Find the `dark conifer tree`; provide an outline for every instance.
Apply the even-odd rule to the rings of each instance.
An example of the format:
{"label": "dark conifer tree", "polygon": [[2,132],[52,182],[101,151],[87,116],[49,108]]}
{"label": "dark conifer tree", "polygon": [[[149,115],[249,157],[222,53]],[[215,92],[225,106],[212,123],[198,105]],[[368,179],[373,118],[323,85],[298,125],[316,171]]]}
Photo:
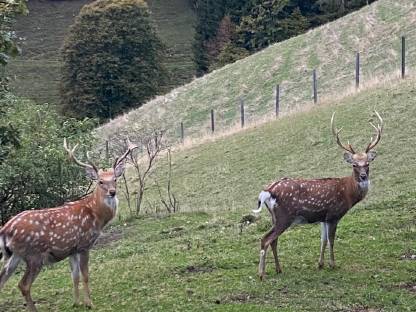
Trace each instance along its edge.
{"label": "dark conifer tree", "polygon": [[62,111],[67,115],[78,118],[89,117],[97,117],[101,120],[105,120],[132,108],[136,108],[159,92],[167,80],[167,72],[162,66],[164,55],[164,46],[159,38],[151,19],[146,3],[142,0],[100,0],[84,6],[71,29],[63,47],[63,58],[64,62],[61,87]]}

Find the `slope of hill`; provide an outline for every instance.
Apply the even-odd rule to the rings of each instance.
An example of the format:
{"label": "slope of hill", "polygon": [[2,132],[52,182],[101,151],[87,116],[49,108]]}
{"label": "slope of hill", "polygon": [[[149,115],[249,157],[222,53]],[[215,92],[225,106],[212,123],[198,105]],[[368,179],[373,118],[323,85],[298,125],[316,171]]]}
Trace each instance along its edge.
{"label": "slope of hill", "polygon": [[[413,178],[416,168],[410,158],[414,153],[413,141],[416,136],[416,129],[413,125],[413,119],[416,115],[416,108],[413,104],[416,93],[414,78],[395,85],[384,84],[379,87],[318,107],[312,107],[308,110],[239,132],[231,136],[222,138],[176,152],[173,157],[173,182],[174,190],[180,197],[182,211],[219,211],[249,209],[251,200],[256,197],[263,186],[277,177],[319,177],[347,175],[351,172],[350,165],[343,162],[342,152],[332,138],[329,126],[332,112],[336,110],[336,124],[344,129],[341,134],[344,141],[350,141],[357,150],[364,150],[375,130],[367,123],[374,118],[372,111],[375,107],[385,119],[385,129],[382,140],[377,149],[379,155],[370,168],[374,187],[368,200],[370,204],[379,199],[388,200],[415,189],[416,183]],[[147,201],[152,202],[158,199],[156,190],[149,192]],[[163,186],[166,175],[164,171],[159,178]]]}
{"label": "slope of hill", "polygon": [[[39,102],[57,103],[59,99],[59,92],[60,70],[61,64],[59,51],[69,27],[73,22],[83,5],[90,3],[93,0],[67,0],[63,1],[41,0],[32,0],[28,3],[30,14],[26,17],[19,17],[16,24],[17,35],[23,39],[21,45],[23,52],[22,56],[12,61],[7,70],[14,79],[12,86],[16,94],[34,99]],[[193,28],[194,14],[187,0],[176,0],[168,2],[161,0],[149,0],[148,3],[153,15],[162,39],[166,44],[169,51],[166,65],[173,73],[171,87],[180,85],[190,80],[194,73],[191,46],[193,38]]]}
{"label": "slope of hill", "polygon": [[[107,231],[107,242],[113,238],[119,239],[92,252],[90,278],[93,298],[96,311],[329,311],[362,312],[413,311],[416,304],[414,270],[416,229],[414,140],[416,133],[413,120],[416,115],[414,79],[399,83],[384,85],[346,98],[340,101],[285,117],[278,121],[247,130],[226,138],[175,153],[173,166],[174,190],[180,201],[182,209],[193,211],[169,216],[143,217],[118,223]],[[343,126],[342,138],[349,141],[358,149],[364,149],[373,130],[367,122],[375,106],[385,120],[384,132],[377,148],[378,156],[372,164],[370,171],[372,185],[366,200],[356,206],[339,223],[335,247],[337,268],[317,270],[317,262],[319,253],[320,225],[295,226],[281,236],[278,248],[284,274],[275,276],[271,252],[268,253],[267,280],[261,283],[256,276],[260,237],[271,227],[267,210],[262,212],[262,219],[251,225],[240,224],[241,217],[255,207],[257,195],[263,185],[276,178],[285,176],[304,177],[342,176],[350,174],[352,168],[342,161],[342,152],[330,134],[329,122],[332,111],[337,111],[336,122],[339,127]],[[70,274],[66,262],[42,271],[33,288],[33,295],[41,311],[73,311]],[[21,311],[23,299],[15,287],[21,273],[12,278],[3,290],[0,299],[0,311]],[[149,201],[157,201],[156,191],[148,189]],[[121,213],[126,211],[122,201]]]}
{"label": "slope of hill", "polygon": [[416,32],[414,28],[416,9],[414,1],[408,0],[399,1],[379,0],[371,5],[349,15],[299,36],[274,45],[258,53],[216,71],[175,90],[165,96],[158,97],[138,109],[116,119],[98,129],[98,137],[105,139],[116,140],[128,133],[145,128],[160,127],[168,129],[172,137],[179,138],[179,123],[184,122],[186,136],[196,136],[206,133],[210,127],[210,110],[215,109],[216,129],[226,128],[239,120],[239,97],[243,98],[246,104],[246,119],[250,122],[262,116],[274,114],[274,87],[278,82],[281,86],[281,108],[284,114],[312,101],[312,69],[316,67],[318,78],[318,92],[321,99],[339,95],[354,88],[355,52],[361,52],[361,80],[364,84],[376,77],[380,79],[390,75],[397,75],[400,67],[400,48],[401,36],[406,35],[408,44],[407,55],[408,70],[412,70],[416,64],[416,46],[410,43],[416,41]]}

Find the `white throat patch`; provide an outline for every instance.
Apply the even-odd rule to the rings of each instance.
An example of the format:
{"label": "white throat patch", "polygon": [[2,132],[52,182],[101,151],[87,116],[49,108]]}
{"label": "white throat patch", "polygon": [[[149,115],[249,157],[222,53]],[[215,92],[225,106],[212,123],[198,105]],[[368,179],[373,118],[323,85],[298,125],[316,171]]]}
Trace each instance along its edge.
{"label": "white throat patch", "polygon": [[370,180],[365,180],[367,181],[363,181],[359,182],[359,186],[362,191],[367,192],[369,188],[370,184]]}
{"label": "white throat patch", "polygon": [[106,196],[104,200],[104,202],[108,207],[112,209],[114,213],[116,212],[118,205],[118,201],[119,203],[117,196],[111,197]]}

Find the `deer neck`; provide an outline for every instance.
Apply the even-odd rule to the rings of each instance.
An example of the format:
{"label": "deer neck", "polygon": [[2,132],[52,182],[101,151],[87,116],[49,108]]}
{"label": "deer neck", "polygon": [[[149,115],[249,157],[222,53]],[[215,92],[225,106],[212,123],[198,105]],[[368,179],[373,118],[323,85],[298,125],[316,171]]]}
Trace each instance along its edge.
{"label": "deer neck", "polygon": [[112,219],[113,219],[116,214],[118,204],[118,200],[116,196],[112,197],[107,196],[97,187],[94,191],[91,197],[91,209],[96,217],[99,224],[103,227]]}
{"label": "deer neck", "polygon": [[370,183],[370,181],[368,180],[364,182],[360,181],[357,180],[353,172],[353,176],[348,177],[349,187],[351,193],[352,205],[354,205],[363,199],[364,199],[368,191]]}

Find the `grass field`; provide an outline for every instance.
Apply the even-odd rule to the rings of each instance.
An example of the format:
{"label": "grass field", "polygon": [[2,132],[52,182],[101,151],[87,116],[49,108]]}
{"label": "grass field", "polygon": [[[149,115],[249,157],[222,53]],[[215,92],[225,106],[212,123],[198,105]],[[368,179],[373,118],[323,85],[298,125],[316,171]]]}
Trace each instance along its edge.
{"label": "grass field", "polygon": [[[383,85],[368,91],[269,123],[215,141],[177,152],[173,156],[174,191],[178,196],[183,212],[170,216],[143,216],[137,219],[127,219],[125,201],[121,203],[121,219],[107,229],[106,234],[114,239],[110,244],[98,247],[92,252],[91,267],[91,287],[96,311],[383,311],[413,311],[416,304],[415,260],[411,256],[416,254],[416,234],[414,138],[416,133],[412,116],[416,116],[415,95],[415,80],[409,80],[400,83]],[[278,177],[319,177],[349,175],[352,169],[342,161],[342,153],[330,135],[329,122],[332,111],[336,110],[337,125],[344,126],[342,137],[361,150],[369,141],[372,128],[367,123],[375,106],[385,120],[385,129],[377,150],[378,156],[371,167],[372,186],[366,199],[355,207],[341,220],[335,245],[337,268],[318,270],[320,228],[317,224],[290,228],[279,240],[279,253],[284,273],[277,276],[274,272],[272,254],[268,254],[267,276],[263,283],[256,276],[260,237],[271,227],[268,212],[263,211],[261,219],[250,225],[241,226],[240,221],[256,204],[257,194],[265,184]],[[72,308],[71,282],[67,262],[44,270],[34,285],[33,296],[38,300],[40,311],[83,311],[83,308]],[[23,301],[16,286],[20,273],[9,281],[0,297],[0,311],[21,311]],[[151,187],[146,200],[155,202],[158,198]]]}

